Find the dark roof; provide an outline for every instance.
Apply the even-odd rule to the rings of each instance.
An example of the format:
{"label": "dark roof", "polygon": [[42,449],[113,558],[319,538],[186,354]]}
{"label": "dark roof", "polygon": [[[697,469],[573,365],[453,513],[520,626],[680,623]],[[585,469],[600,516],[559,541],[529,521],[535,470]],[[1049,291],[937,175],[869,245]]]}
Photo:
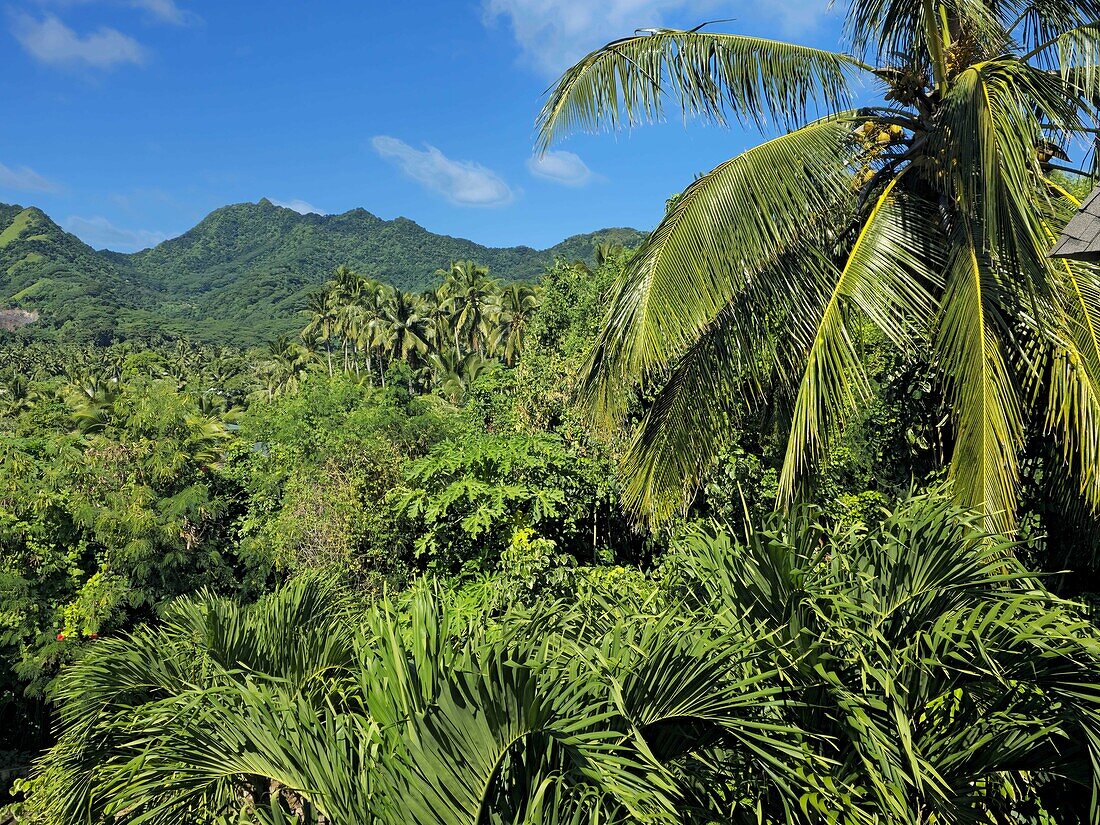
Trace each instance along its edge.
{"label": "dark roof", "polygon": [[1075,216],[1070,220],[1050,255],[1054,257],[1075,259],[1085,261],[1100,261],[1100,188],[1096,188],[1084,202]]}

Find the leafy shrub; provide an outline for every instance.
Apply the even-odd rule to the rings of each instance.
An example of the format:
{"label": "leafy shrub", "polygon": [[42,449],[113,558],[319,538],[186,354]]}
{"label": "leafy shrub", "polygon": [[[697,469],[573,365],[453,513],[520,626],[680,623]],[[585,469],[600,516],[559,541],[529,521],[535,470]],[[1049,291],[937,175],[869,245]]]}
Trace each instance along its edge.
{"label": "leafy shrub", "polygon": [[407,521],[409,532],[415,536],[415,553],[434,569],[442,572],[489,569],[510,545],[517,530],[528,529],[577,557],[591,556],[593,550],[590,530],[596,504],[596,487],[586,475],[584,460],[569,450],[560,439],[546,435],[509,435],[477,434],[460,441],[445,441],[407,468],[406,489],[393,495],[394,505]]}

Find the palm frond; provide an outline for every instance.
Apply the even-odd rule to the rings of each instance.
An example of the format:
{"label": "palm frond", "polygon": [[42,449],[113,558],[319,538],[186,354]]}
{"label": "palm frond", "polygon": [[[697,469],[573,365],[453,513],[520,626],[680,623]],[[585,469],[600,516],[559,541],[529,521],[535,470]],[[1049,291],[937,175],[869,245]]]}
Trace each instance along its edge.
{"label": "palm frond", "polygon": [[932,321],[934,303],[928,287],[935,282],[943,251],[935,225],[928,217],[929,205],[921,200],[906,198],[897,188],[901,175],[889,181],[867,215],[819,313],[815,334],[807,355],[796,400],[780,482],[780,501],[789,504],[794,498],[798,478],[821,456],[842,415],[868,397],[871,389],[847,328],[846,305],[857,307],[901,348],[910,350]]}
{"label": "palm frond", "polygon": [[825,220],[847,212],[853,197],[848,166],[852,154],[849,116],[821,120],[743,153],[696,181],[635,256],[615,287],[606,324],[590,356],[582,391],[600,418],[613,421],[620,415],[631,387],[656,375],[693,344],[717,315],[752,279],[765,277],[776,261]]}
{"label": "palm frond", "polygon": [[626,483],[622,496],[625,508],[656,524],[688,507],[694,490],[720,449],[729,427],[748,410],[758,407],[774,389],[773,378],[786,372],[787,365],[800,363],[814,336],[813,318],[819,313],[832,265],[811,243],[781,258],[764,277],[752,279],[674,364],[641,421],[621,466]]}
{"label": "palm frond", "polygon": [[1056,263],[1060,275],[1059,328],[1047,337],[1050,353],[1049,395],[1046,402],[1046,427],[1059,434],[1067,464],[1074,469],[1079,491],[1093,507],[1100,506],[1100,275],[1094,266],[1063,260]]}
{"label": "palm frond", "polygon": [[983,513],[987,528],[996,533],[1010,529],[1014,521],[1016,492],[1019,477],[1018,456],[1023,434],[1022,414],[1017,388],[1009,371],[1004,345],[997,332],[1009,326],[1001,316],[997,281],[987,255],[978,245],[971,229],[963,226],[954,242],[936,347],[949,387],[957,437],[950,471],[959,500]]}
{"label": "palm frond", "polygon": [[854,71],[865,67],[847,55],[759,38],[719,33],[660,29],[615,41],[583,58],[564,75],[552,91],[538,119],[539,145],[543,151],[564,135],[577,130],[617,129],[663,118],[669,98],[685,117],[699,115],[723,125],[731,115],[760,127],[801,125],[813,108],[829,114],[844,109],[850,100],[849,79]]}

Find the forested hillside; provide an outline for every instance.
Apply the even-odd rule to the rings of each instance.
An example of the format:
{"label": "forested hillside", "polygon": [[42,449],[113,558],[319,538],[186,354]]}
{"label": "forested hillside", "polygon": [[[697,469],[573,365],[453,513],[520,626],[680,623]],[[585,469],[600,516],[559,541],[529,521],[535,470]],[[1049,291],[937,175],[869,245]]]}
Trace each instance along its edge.
{"label": "forested hillside", "polygon": [[436,270],[458,260],[478,260],[504,281],[531,281],[559,256],[572,260],[590,259],[598,243],[634,244],[643,235],[632,229],[608,229],[571,238],[548,250],[485,247],[467,240],[437,235],[404,218],[386,222],[361,208],[334,216],[303,215],[266,201],[228,206],[215,211],[184,235],[133,255],[94,250],[57,225],[38,209],[0,205],[0,310],[24,310],[34,315],[0,315],[0,327],[26,323],[23,334],[35,337],[60,331],[64,338],[101,341],[167,336],[220,344],[249,345],[262,343],[297,329],[308,294],[329,277],[337,266],[347,265],[406,291],[420,291],[437,281]]}
{"label": "forested hillside", "polygon": [[132,325],[141,318],[143,309],[155,306],[158,300],[154,292],[135,282],[77,238],[65,232],[39,209],[0,205],[0,311],[21,309],[31,314],[23,317],[9,312],[13,327],[37,316],[34,325],[59,330],[64,337],[74,336],[91,340],[114,334],[113,324],[125,318]]}

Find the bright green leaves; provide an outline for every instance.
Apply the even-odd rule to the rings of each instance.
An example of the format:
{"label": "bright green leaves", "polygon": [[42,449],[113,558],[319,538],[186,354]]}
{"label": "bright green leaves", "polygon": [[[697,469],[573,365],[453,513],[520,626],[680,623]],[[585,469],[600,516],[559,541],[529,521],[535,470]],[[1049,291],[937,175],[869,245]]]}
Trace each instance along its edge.
{"label": "bright green leaves", "polygon": [[518,530],[530,528],[558,543],[563,551],[595,552],[589,545],[593,502],[598,484],[596,463],[568,449],[560,439],[544,435],[499,436],[487,434],[441,443],[427,456],[409,465],[405,487],[390,494],[394,506],[417,534],[416,551],[434,569],[445,572],[468,562],[473,570],[494,564]]}
{"label": "bright green leaves", "polygon": [[53,822],[99,821],[105,814],[130,823],[173,823],[197,813],[256,823],[368,822],[393,824],[778,822],[902,825],[925,820],[981,822],[1064,806],[1060,821],[1085,821],[1098,775],[1093,755],[1100,753],[1100,637],[1074,607],[1049,595],[1007,555],[1011,545],[982,531],[981,520],[934,494],[909,500],[871,529],[839,530],[812,510],[800,510],[741,540],[702,529],[688,531],[646,602],[547,600],[471,625],[431,586],[420,587],[399,607],[383,602],[351,615],[337,592],[316,582],[297,582],[248,610],[206,595],[179,604],[166,626],[109,642],[67,672],[61,687],[68,732],[38,765],[28,806]]}
{"label": "bright green leaves", "polygon": [[780,499],[788,503],[794,498],[796,481],[822,457],[829,438],[858,403],[866,400],[872,393],[847,326],[847,313],[857,307],[897,345],[907,350],[931,320],[934,301],[929,289],[937,281],[941,244],[934,226],[921,211],[925,205],[906,197],[896,178],[888,184],[866,216],[841,268],[831,277],[830,292],[820,313],[795,402],[787,451],[780,480]]}
{"label": "bright green leaves", "polygon": [[[1100,450],[1094,293],[1100,293],[1100,276],[1093,268],[1059,269],[1047,258],[1060,217],[1046,178],[1063,142],[1097,118],[1095,4],[1054,1],[993,6],[974,0],[911,2],[856,0],[849,5],[848,35],[858,51],[875,52],[888,105],[801,125],[809,102],[834,101],[833,86],[809,70],[821,56],[781,50],[744,58],[738,93],[727,93],[734,75],[714,50],[725,35],[663,31],[621,40],[582,60],[562,78],[540,120],[544,144],[572,128],[632,124],[660,116],[662,90],[686,112],[724,122],[727,111],[752,119],[781,101],[775,90],[817,88],[789,106],[782,124],[800,126],[721,165],[686,190],[619,280],[582,389],[599,424],[618,423],[633,403],[644,416],[626,460],[626,503],[642,518],[658,522],[688,507],[698,483],[742,410],[764,399],[785,418],[788,389],[797,387],[778,499],[789,504],[825,457],[844,424],[873,393],[850,330],[858,323],[870,323],[903,352],[930,352],[954,421],[952,472],[961,500],[981,509],[991,526],[1012,527],[1019,479],[1017,459],[1029,422],[1042,419],[1058,437],[1093,506],[1100,504],[1100,488],[1091,469]],[[850,128],[863,118],[893,127],[862,173]],[[801,63],[797,83],[780,54]],[[730,48],[750,48],[748,40],[729,36]]]}
{"label": "bright green leaves", "polygon": [[983,251],[977,246],[972,236],[958,238],[951,263],[937,345],[951,382],[957,431],[951,474],[961,500],[985,515],[987,530],[1005,530],[1012,526],[1018,477],[1017,455],[1023,432],[1020,405],[999,332],[994,323],[1000,310],[991,294],[991,266]]}

